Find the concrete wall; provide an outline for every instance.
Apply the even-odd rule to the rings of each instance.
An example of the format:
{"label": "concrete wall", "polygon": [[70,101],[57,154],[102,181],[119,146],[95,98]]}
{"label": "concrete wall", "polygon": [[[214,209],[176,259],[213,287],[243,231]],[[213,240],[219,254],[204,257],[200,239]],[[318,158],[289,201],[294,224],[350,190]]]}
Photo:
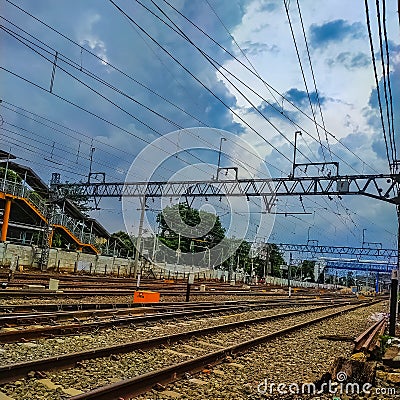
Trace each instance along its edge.
{"label": "concrete wall", "polygon": [[[124,258],[87,254],[75,251],[68,251],[52,248],[49,257],[48,270],[57,270],[59,264],[60,271],[73,272],[76,266],[78,271],[86,271],[87,273],[98,274],[128,275],[133,272],[134,262],[133,258]],[[37,262],[40,258],[41,250],[35,246],[21,245],[4,242],[0,244],[0,266],[8,267],[12,266],[15,268],[17,264],[24,267],[39,268]],[[153,273],[156,278],[168,278],[172,279],[176,278],[180,279],[187,278],[189,273],[194,274],[195,278],[218,279],[226,281],[228,275],[228,271],[212,270],[206,268],[158,263],[151,267]],[[336,285],[324,284],[320,284],[291,280],[291,286],[296,287],[310,287],[317,288],[334,289]],[[269,284],[287,286],[287,279],[282,279],[275,277],[267,277],[266,280]],[[232,279],[238,282],[242,282],[246,279],[242,274],[234,273]],[[149,265],[139,266],[144,271],[149,270]],[[342,286],[337,285],[337,288],[342,288]]]}
{"label": "concrete wall", "polygon": [[[49,255],[48,270],[55,270],[59,267],[61,271],[73,272],[76,266],[77,270],[85,271],[99,274],[118,274],[118,269],[120,275],[127,275],[133,271],[134,262],[132,258],[127,258],[111,257],[99,255],[88,254],[75,251],[69,251],[52,248]],[[32,268],[39,268],[37,261],[40,259],[41,249],[35,246],[31,246],[15,244],[5,242],[0,244],[0,266],[9,267],[16,267],[17,263],[20,266]]]}

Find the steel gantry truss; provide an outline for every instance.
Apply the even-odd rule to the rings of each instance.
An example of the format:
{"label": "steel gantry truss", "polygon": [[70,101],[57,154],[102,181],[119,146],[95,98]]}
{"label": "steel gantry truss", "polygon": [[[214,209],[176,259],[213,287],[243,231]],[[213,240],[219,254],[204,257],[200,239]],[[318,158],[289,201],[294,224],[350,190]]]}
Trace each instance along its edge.
{"label": "steel gantry truss", "polygon": [[383,175],[330,176],[298,177],[260,179],[211,180],[195,181],[124,182],[98,183],[55,184],[53,188],[59,197],[81,196],[91,198],[99,199],[107,197],[145,197],[149,198],[168,197],[218,197],[225,196],[234,197],[244,196],[251,197],[258,196],[267,197],[271,200],[279,196],[326,195],[330,196],[353,195],[361,195],[398,205],[400,201],[396,189],[400,181],[400,175]]}
{"label": "steel gantry truss", "polygon": [[[104,178],[100,183],[90,182],[90,176],[87,183],[69,184],[53,184],[52,189],[56,197],[83,198],[91,198],[95,200],[96,207],[101,198],[110,197],[136,197],[141,198],[142,210],[137,243],[140,245],[141,234],[141,227],[147,198],[170,197],[186,198],[187,203],[197,197],[248,197],[263,197],[268,213],[274,204],[276,197],[285,196],[326,195],[326,196],[361,195],[396,205],[398,219],[400,231],[400,199],[399,194],[400,174],[354,175],[335,175],[304,177],[294,177],[295,161],[293,171],[289,177],[283,177],[267,179],[245,179],[223,180],[143,182],[106,183]],[[390,315],[389,334],[394,335],[396,322],[398,282],[398,263],[396,268],[392,273],[392,281]],[[134,275],[136,276],[138,261],[138,251],[135,260]],[[400,248],[400,237],[398,231],[398,248]]]}
{"label": "steel gantry truss", "polygon": [[390,249],[371,247],[358,247],[336,246],[323,245],[303,244],[275,244],[279,249],[283,251],[304,253],[314,255],[318,254],[325,255],[332,254],[330,255],[361,256],[365,256],[377,258],[383,258],[387,260],[392,260],[393,264],[397,260],[398,252],[394,249]]}
{"label": "steel gantry truss", "polygon": [[319,260],[324,262],[325,268],[337,270],[351,270],[369,272],[384,273],[388,273],[390,274],[393,269],[396,268],[396,264],[387,262],[379,262],[372,260],[367,260],[335,259],[327,259],[323,258],[325,259]]}
{"label": "steel gantry truss", "polygon": [[[397,262],[398,252],[394,249],[390,249],[371,247],[357,247],[337,246],[306,244],[283,244],[273,243],[281,251],[299,253],[307,255],[307,259],[318,262],[323,262],[326,268],[344,270],[353,270],[371,272],[390,272],[397,267]],[[268,258],[269,244],[265,243],[259,247],[258,252],[262,258]],[[299,262],[304,260],[301,258],[295,258]],[[359,258],[361,257],[369,257],[373,259]],[[339,256],[339,258],[333,258],[334,255]],[[355,258],[347,258],[352,255]],[[341,256],[347,256],[346,258]]]}

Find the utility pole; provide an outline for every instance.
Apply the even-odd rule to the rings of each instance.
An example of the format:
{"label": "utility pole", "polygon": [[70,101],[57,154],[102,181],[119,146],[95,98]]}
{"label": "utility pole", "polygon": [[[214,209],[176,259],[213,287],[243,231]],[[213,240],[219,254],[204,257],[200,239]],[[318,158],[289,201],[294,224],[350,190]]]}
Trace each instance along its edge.
{"label": "utility pole", "polygon": [[182,234],[178,233],[178,246],[176,252],[177,259],[176,264],[179,265],[180,258],[181,252],[181,246],[180,248],[181,242],[181,235]]}
{"label": "utility pole", "polygon": [[288,268],[288,296],[291,297],[291,288],[290,284],[291,274],[292,255],[292,253],[290,253],[290,256]]}
{"label": "utility pole", "polygon": [[232,253],[232,242],[230,245],[230,255],[231,253],[230,260],[228,276],[228,281],[230,282],[232,280],[233,272],[233,263],[234,261]]}
{"label": "utility pole", "polygon": [[219,178],[219,174],[220,166],[221,155],[222,141],[226,141],[227,139],[223,137],[221,137],[220,140],[219,150],[218,161],[217,167],[216,180],[220,179]]}
{"label": "utility pole", "polygon": [[270,246],[267,242],[266,247],[266,258],[264,268],[264,280],[265,286],[267,283],[266,276],[273,271],[269,271],[270,265]]}
{"label": "utility pole", "polygon": [[294,143],[294,147],[293,162],[292,173],[292,177],[294,177],[296,165],[296,159],[297,141],[297,136],[298,134],[302,135],[301,131],[297,131],[295,132]]}
{"label": "utility pole", "polygon": [[89,183],[91,178],[92,170],[93,156],[93,152],[94,154],[95,148],[93,147],[91,147],[90,154],[90,162],[89,166],[88,183]]}
{"label": "utility pole", "polygon": [[250,279],[250,284],[252,284],[253,277],[254,265],[254,259],[252,256],[251,260],[251,264]]}
{"label": "utility pole", "polygon": [[133,274],[135,279],[137,276],[138,268],[139,264],[140,248],[141,244],[143,227],[144,217],[146,205],[146,196],[144,196],[140,198],[141,206],[141,211],[139,224],[138,235],[136,243],[136,250],[134,264],[134,269]]}
{"label": "utility pole", "polygon": [[154,264],[156,261],[156,255],[158,247],[158,233],[155,233],[154,235],[153,242],[153,246],[152,257]]}
{"label": "utility pole", "polygon": [[[400,266],[400,257],[399,253],[398,254],[397,265],[397,269],[392,270],[391,288],[390,295],[390,308],[389,331],[389,336],[395,336],[396,332],[396,325],[398,302],[398,282]],[[398,251],[399,252],[400,248],[400,207],[398,204],[396,207],[398,222],[398,235],[397,239],[398,239],[397,243]]]}

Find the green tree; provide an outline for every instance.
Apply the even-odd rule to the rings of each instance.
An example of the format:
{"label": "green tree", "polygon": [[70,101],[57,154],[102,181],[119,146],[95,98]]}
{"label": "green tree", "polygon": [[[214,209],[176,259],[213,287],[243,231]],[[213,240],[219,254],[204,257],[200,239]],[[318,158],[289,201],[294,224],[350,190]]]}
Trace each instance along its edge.
{"label": "green tree", "polygon": [[[189,207],[186,203],[180,203],[172,206],[165,207],[162,212],[158,214],[156,220],[159,224],[160,230],[159,236],[159,241],[166,246],[175,251],[179,248],[181,252],[180,263],[185,264],[193,264],[193,255],[196,253],[206,252],[221,242],[225,237],[225,231],[218,216],[208,212]],[[163,251],[162,246],[159,255],[160,259],[173,263],[177,261],[177,256]],[[206,255],[203,261],[205,265],[209,264]],[[211,264],[217,265],[219,261],[214,259]]]}
{"label": "green tree", "polygon": [[14,181],[19,183],[22,182],[22,178],[14,171],[10,169],[7,169],[7,176],[6,173],[6,168],[2,167],[0,167],[0,177],[3,178],[6,174],[6,179],[9,181]]}
{"label": "green tree", "polygon": [[[254,274],[259,276],[263,276],[265,267],[266,275],[268,272],[268,267],[267,262],[271,263],[271,273],[268,275],[276,276],[280,276],[281,271],[280,266],[285,263],[283,256],[276,244],[270,243],[266,243],[262,245],[262,246],[257,256],[253,259]],[[251,267],[246,271],[250,272]],[[249,264],[251,265],[251,260]]]}
{"label": "green tree", "polygon": [[346,281],[347,283],[347,287],[355,286],[355,284],[354,273],[352,271],[348,271],[347,273],[347,277]]}
{"label": "green tree", "polygon": [[314,270],[316,261],[307,260],[303,260],[301,264],[301,267],[303,279],[309,278],[310,281],[315,282]]}
{"label": "green tree", "polygon": [[[194,253],[203,252],[205,249],[214,247],[224,239],[225,235],[225,231],[218,216],[208,212],[191,208],[185,203],[180,203],[175,205],[166,207],[158,215],[156,219],[160,227],[159,241],[176,252],[179,244],[182,255],[182,262],[190,264],[190,253]],[[208,225],[207,232],[202,232],[200,228]],[[173,262],[176,260],[168,260],[167,261]]]}
{"label": "green tree", "polygon": [[114,242],[116,242],[116,248],[122,250],[121,254],[128,254],[133,255],[135,251],[135,248],[131,238],[126,232],[122,231],[119,231],[112,234],[109,241],[110,245],[110,247],[114,247]]}
{"label": "green tree", "polygon": [[59,232],[55,232],[53,235],[52,243],[52,247],[61,248],[66,248],[67,243],[68,245],[68,240]]}
{"label": "green tree", "polygon": [[[252,260],[251,253],[251,243],[244,241],[242,248],[245,247],[247,251],[247,256],[244,260],[245,264],[245,269],[247,273],[251,273],[251,266],[253,263],[253,274],[260,276],[264,276],[264,268],[266,275],[273,276],[280,276],[281,273],[280,266],[285,263],[283,256],[279,249],[277,245],[273,243],[264,243],[260,248],[259,246],[257,254]],[[268,273],[268,262],[271,266],[271,271]]]}
{"label": "green tree", "polygon": [[245,240],[239,239],[234,237],[232,238],[225,238],[224,247],[223,245],[221,253],[222,259],[229,255],[227,259],[223,261],[222,265],[220,265],[220,269],[229,270],[232,264],[232,270],[235,271],[242,268],[246,271],[250,271],[251,265],[251,259],[250,254],[251,244]]}

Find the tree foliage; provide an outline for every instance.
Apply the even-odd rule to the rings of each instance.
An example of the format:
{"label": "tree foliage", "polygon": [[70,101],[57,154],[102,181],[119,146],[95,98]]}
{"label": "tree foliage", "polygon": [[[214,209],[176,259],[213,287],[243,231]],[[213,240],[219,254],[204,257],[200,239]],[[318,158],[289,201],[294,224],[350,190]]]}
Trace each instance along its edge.
{"label": "tree foliage", "polygon": [[119,251],[117,252],[122,255],[134,255],[135,251],[135,247],[130,236],[125,232],[123,231],[119,231],[112,234],[109,240],[109,244],[110,248],[114,249],[114,242],[115,244],[115,249]]}
{"label": "tree foliage", "polygon": [[[162,212],[158,214],[157,218],[160,228],[159,240],[172,250],[176,251],[179,245],[182,253],[201,252],[208,248],[212,248],[223,240],[225,236],[225,230],[222,225],[218,216],[208,212],[191,208],[186,203],[180,203],[175,205],[166,207]],[[200,228],[205,225],[212,228],[202,233]]]}
{"label": "tree foliage", "polygon": [[[266,243],[261,246],[257,255],[253,260],[254,273],[260,277],[264,275],[264,269],[267,274],[273,276],[280,276],[281,272],[280,266],[285,263],[283,256],[276,244],[270,243]],[[268,263],[270,263],[271,270],[268,273]],[[250,272],[250,268],[246,270]]]}
{"label": "tree foliage", "polygon": [[0,167],[0,177],[3,178],[4,178],[6,174],[6,180],[10,181],[14,181],[19,183],[22,182],[22,178],[14,171],[10,169],[7,169],[7,174],[6,172],[6,168],[2,167]]}

